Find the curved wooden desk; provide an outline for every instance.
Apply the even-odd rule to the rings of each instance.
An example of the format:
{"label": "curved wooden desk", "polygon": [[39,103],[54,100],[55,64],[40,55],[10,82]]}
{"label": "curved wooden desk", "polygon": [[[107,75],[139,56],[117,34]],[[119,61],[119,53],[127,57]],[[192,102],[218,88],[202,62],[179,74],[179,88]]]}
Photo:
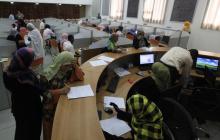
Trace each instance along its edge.
{"label": "curved wooden desk", "polygon": [[[52,140],[104,140],[104,136],[101,129],[98,116],[97,110],[96,99],[96,95],[93,97],[83,98],[71,100],[68,100],[66,96],[61,96],[58,103],[54,119],[52,135]],[[102,73],[107,66],[92,67],[88,61],[81,66],[85,74],[85,78],[84,81],[75,83],[73,86],[80,85],[90,84],[94,93],[96,94],[96,90],[98,81]],[[124,56],[141,53],[146,52],[142,50],[137,50],[132,48],[128,48],[126,53],[105,53],[101,55],[103,55],[111,57],[116,59],[112,63],[116,61]],[[152,47],[148,52],[165,52],[170,48],[160,47]],[[97,56],[89,60],[96,60],[98,56]]]}
{"label": "curved wooden desk", "polygon": [[[92,97],[83,98],[71,100],[68,100],[66,96],[61,96],[58,103],[55,115],[54,120],[52,135],[52,140],[103,140],[105,139],[101,129],[98,116],[97,109],[102,107],[103,103],[99,100],[102,99],[106,94],[103,89],[100,89],[99,94]],[[137,54],[145,52],[160,53],[165,53],[170,48],[164,47],[153,47],[149,49],[151,50],[146,51],[138,49],[138,50],[132,48],[128,48],[126,53],[106,53],[100,54],[114,58],[115,60],[108,65],[104,66],[92,67],[89,62],[91,60],[96,60],[99,56],[94,57],[88,61],[84,63],[81,67],[85,74],[85,79],[81,82],[74,83],[73,86],[81,85],[90,84],[95,95],[97,93],[96,88],[97,90],[97,85],[102,74],[106,69],[108,67],[112,65],[117,61],[121,59],[126,56],[131,55]],[[122,87],[117,89],[116,93],[120,93],[120,92],[129,85],[126,78],[119,82],[124,83]],[[198,52],[202,55],[209,55],[209,52]],[[141,78],[136,76],[133,80],[136,81]],[[213,54],[213,56],[220,56],[219,54]],[[123,97],[125,95],[115,95]],[[100,94],[103,93],[103,95]]]}

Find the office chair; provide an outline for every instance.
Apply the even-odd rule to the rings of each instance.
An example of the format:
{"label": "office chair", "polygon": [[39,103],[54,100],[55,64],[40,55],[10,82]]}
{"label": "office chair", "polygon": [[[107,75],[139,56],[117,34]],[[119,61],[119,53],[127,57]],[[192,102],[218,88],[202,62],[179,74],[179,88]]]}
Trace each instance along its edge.
{"label": "office chair", "polygon": [[149,41],[151,46],[159,46],[159,42],[160,43],[158,40],[154,39],[150,39]]}
{"label": "office chair", "polygon": [[206,66],[205,65],[204,77],[205,83],[206,83],[208,87],[213,88],[215,87],[216,76],[213,71],[212,71]]}
{"label": "office chair", "polygon": [[163,114],[164,121],[167,125],[171,131],[173,135],[175,140],[194,140],[198,139],[193,122],[192,118],[189,113],[183,106],[173,99],[169,98],[161,98],[159,103],[158,106],[162,112]]}
{"label": "office chair", "polygon": [[[220,121],[220,89],[204,87],[204,86],[202,87],[195,87],[192,92],[191,94],[185,95],[181,96],[183,97],[185,96],[187,99],[188,100],[184,103],[182,99],[184,98],[181,98],[181,102],[187,109],[190,112],[191,116],[197,120],[198,124],[202,124],[206,123],[206,120],[215,121]],[[196,126],[196,129],[203,133],[207,137],[208,137],[209,139],[210,135],[206,130],[199,126]]]}

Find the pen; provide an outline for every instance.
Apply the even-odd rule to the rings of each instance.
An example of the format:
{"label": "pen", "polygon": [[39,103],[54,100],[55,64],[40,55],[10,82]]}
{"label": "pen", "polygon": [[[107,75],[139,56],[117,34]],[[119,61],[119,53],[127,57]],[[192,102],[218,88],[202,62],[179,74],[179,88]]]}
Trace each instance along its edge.
{"label": "pen", "polygon": [[70,86],[65,83],[64,84],[65,86],[69,88],[72,88]]}

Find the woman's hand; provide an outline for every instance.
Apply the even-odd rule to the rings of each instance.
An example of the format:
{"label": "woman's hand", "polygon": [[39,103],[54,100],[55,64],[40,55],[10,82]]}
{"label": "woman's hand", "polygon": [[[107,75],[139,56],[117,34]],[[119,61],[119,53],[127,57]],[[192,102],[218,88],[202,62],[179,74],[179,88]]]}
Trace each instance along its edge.
{"label": "woman's hand", "polygon": [[62,88],[62,93],[65,94],[69,93],[70,89],[70,87],[64,86],[66,87]]}

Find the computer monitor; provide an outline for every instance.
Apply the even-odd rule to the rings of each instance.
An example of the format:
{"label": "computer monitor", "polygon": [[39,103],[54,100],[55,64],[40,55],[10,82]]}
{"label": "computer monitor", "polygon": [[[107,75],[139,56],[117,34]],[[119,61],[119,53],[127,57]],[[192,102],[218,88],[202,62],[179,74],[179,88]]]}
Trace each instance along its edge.
{"label": "computer monitor", "polygon": [[196,66],[197,69],[204,70],[205,68],[206,67],[211,70],[214,71],[218,71],[219,64],[219,60],[215,58],[200,57],[197,57]]}
{"label": "computer monitor", "polygon": [[149,65],[154,63],[154,54],[140,54],[140,65]]}

